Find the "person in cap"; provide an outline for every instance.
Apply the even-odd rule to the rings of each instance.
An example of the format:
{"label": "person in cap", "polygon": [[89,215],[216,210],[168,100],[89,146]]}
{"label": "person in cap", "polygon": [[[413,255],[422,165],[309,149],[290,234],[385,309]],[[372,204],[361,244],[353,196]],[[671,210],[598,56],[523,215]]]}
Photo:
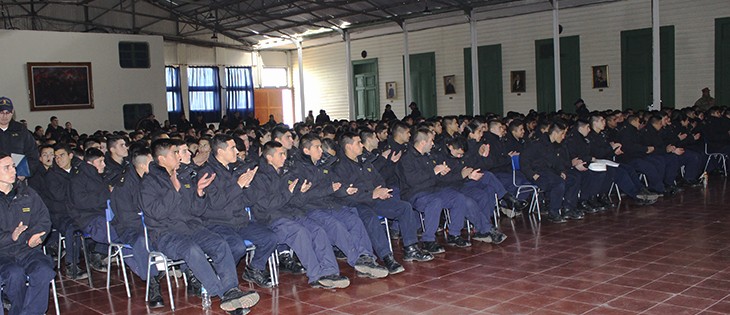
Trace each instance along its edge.
{"label": "person in cap", "polygon": [[707,111],[710,107],[715,106],[715,100],[714,98],[710,96],[710,90],[707,86],[701,90],[702,92],[702,96],[695,102],[694,106],[700,107],[699,108],[703,111]]}
{"label": "person in cap", "polygon": [[[6,154],[20,154],[26,157],[30,171],[31,176],[42,168],[38,148],[32,134],[28,130],[26,126],[14,120],[13,121],[14,109],[12,101],[6,97],[0,97],[0,146]],[[20,176],[19,174],[19,179],[23,180],[25,176]]]}

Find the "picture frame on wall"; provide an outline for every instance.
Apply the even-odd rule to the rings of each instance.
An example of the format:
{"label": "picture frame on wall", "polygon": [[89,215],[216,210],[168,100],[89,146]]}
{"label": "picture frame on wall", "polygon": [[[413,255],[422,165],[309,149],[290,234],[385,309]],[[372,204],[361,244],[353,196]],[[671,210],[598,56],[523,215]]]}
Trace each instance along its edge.
{"label": "picture frame on wall", "polygon": [[592,85],[594,89],[600,89],[609,87],[608,66],[606,65],[598,65],[592,67],[592,79],[593,83]]}
{"label": "picture frame on wall", "polygon": [[56,110],[73,109],[89,109],[94,108],[93,93],[92,67],[90,62],[72,63],[47,63],[27,63],[28,80],[30,100],[30,111]]}
{"label": "picture frame on wall", "polygon": [[526,92],[526,86],[525,82],[526,78],[526,70],[520,70],[516,71],[510,71],[510,89],[511,93],[521,93]]}
{"label": "picture frame on wall", "polygon": [[397,97],[397,86],[395,81],[390,81],[392,82],[386,82],[386,91],[387,99],[396,99]]}
{"label": "picture frame on wall", "polygon": [[444,83],[444,90],[446,95],[455,94],[456,94],[455,85],[455,75],[448,75],[443,77]]}

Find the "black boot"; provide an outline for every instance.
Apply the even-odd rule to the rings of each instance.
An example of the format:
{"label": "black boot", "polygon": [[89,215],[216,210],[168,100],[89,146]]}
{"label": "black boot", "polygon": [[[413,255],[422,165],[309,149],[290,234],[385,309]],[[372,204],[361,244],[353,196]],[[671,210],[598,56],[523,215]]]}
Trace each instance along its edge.
{"label": "black boot", "polygon": [[515,198],[510,193],[506,193],[501,199],[501,200],[505,205],[506,207],[511,209],[514,208],[514,209],[519,211],[523,210],[528,206],[527,202],[519,200]]}
{"label": "black boot", "polygon": [[242,278],[244,280],[255,284],[263,288],[272,288],[272,283],[269,277],[264,270],[260,270],[253,268],[250,265],[245,268]]}
{"label": "black boot", "polygon": [[434,259],[433,255],[426,251],[421,250],[415,243],[404,248],[404,255],[403,259],[406,261],[429,261]]}
{"label": "black boot", "polygon": [[388,270],[391,275],[399,273],[405,271],[405,268],[394,259],[393,253],[382,258],[383,262],[385,266]]}
{"label": "black boot", "polygon": [[158,275],[158,276],[150,278],[149,287],[148,307],[153,308],[157,308],[164,307],[164,301],[161,294],[160,287],[160,282],[159,282],[163,275]]}
{"label": "black boot", "polygon": [[306,273],[306,270],[297,259],[287,252],[279,253],[279,270],[282,272],[286,272],[294,274],[302,274]]}
{"label": "black boot", "polygon": [[186,269],[184,272],[185,276],[187,279],[187,291],[188,295],[194,295],[199,297],[203,294],[201,293],[202,289],[202,284],[195,276],[190,269]]}

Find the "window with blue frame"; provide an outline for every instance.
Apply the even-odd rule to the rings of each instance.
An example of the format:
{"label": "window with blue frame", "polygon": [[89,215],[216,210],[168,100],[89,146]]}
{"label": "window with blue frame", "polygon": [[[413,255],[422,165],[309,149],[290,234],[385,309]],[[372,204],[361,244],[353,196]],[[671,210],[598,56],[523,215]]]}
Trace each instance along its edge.
{"label": "window with blue frame", "polygon": [[220,85],[217,67],[188,67],[188,80],[189,98],[191,117],[192,120],[199,115],[202,115],[205,122],[208,123],[218,122],[220,119],[220,108],[221,104],[220,99]]}
{"label": "window with blue frame", "polygon": [[178,124],[180,117],[184,115],[184,111],[182,103],[182,95],[180,75],[180,68],[173,66],[165,66],[166,90],[167,108],[168,114],[168,118],[172,124]]}
{"label": "window with blue frame", "polygon": [[227,98],[226,111],[230,118],[235,112],[239,112],[242,117],[246,117],[247,114],[254,111],[254,87],[252,69],[251,67],[226,67],[226,93]]}

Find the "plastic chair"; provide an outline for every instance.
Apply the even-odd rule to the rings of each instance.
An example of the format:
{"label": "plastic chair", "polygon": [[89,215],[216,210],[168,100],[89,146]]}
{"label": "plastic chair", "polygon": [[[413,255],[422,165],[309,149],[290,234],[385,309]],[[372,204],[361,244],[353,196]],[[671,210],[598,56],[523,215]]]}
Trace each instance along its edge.
{"label": "plastic chair", "polygon": [[[170,260],[166,255],[161,252],[152,250],[149,241],[148,231],[146,226],[143,212],[139,212],[143,226],[145,241],[145,245],[148,252],[148,260],[146,282],[145,302],[149,302],[149,285],[151,269],[151,265],[158,265],[158,258],[162,261],[160,261],[164,266],[164,268],[170,301],[171,309],[175,311],[175,306],[169,271],[170,267],[178,266],[186,263],[184,260]],[[187,286],[187,279],[183,274],[183,278],[186,286]],[[175,278],[176,286],[178,286],[177,278]]]}
{"label": "plastic chair", "polygon": [[539,193],[540,191],[538,185],[518,185],[516,181],[516,177],[517,171],[521,171],[520,162],[520,155],[511,156],[512,165],[513,185],[517,188],[517,192],[515,198],[518,198],[521,193],[525,192],[532,191],[532,197],[529,208],[529,213],[537,212],[538,221],[541,221],[539,197]]}
{"label": "plastic chair", "polygon": [[[84,258],[88,279],[89,286],[93,289],[93,284],[92,279],[91,270],[89,262],[88,254],[86,250],[86,246],[85,239],[90,237],[89,235],[85,235],[77,230],[72,237],[74,238],[79,237],[81,241],[82,251]],[[60,279],[61,261],[62,261],[61,256],[63,248],[65,248],[65,242],[66,238],[57,230],[53,229],[54,231],[58,232],[59,238],[58,240],[57,267],[59,277]],[[66,255],[69,255],[68,250]]]}
{"label": "plastic chair", "polygon": [[705,143],[705,152],[704,152],[708,157],[704,170],[704,172],[706,172],[708,167],[711,160],[714,159],[718,160],[722,165],[724,172],[724,176],[728,177],[726,161],[727,158],[725,154],[721,153],[711,153],[709,152],[708,143]]}
{"label": "plastic chair", "polygon": [[[279,283],[279,279],[278,266],[279,265],[278,252],[279,251],[275,250],[268,259],[267,263],[269,268],[271,281],[272,281],[272,286],[276,287]],[[243,240],[247,248],[246,258],[245,259],[247,264],[249,264],[253,258],[255,254],[255,246],[252,242],[248,240]],[[250,207],[245,207],[245,210],[248,216],[250,222],[254,222],[255,220],[252,215]]]}
{"label": "plastic chair", "polygon": [[107,199],[107,208],[105,209],[106,221],[106,227],[107,241],[109,245],[108,249],[108,253],[106,285],[107,291],[110,287],[111,267],[112,258],[117,259],[117,263],[120,267],[122,271],[126,292],[129,299],[131,297],[128,280],[124,259],[132,257],[134,255],[124,255],[122,251],[124,248],[132,250],[131,245],[119,243],[112,241],[110,230],[111,228],[110,223],[115,217],[114,213],[111,207],[111,201]]}

